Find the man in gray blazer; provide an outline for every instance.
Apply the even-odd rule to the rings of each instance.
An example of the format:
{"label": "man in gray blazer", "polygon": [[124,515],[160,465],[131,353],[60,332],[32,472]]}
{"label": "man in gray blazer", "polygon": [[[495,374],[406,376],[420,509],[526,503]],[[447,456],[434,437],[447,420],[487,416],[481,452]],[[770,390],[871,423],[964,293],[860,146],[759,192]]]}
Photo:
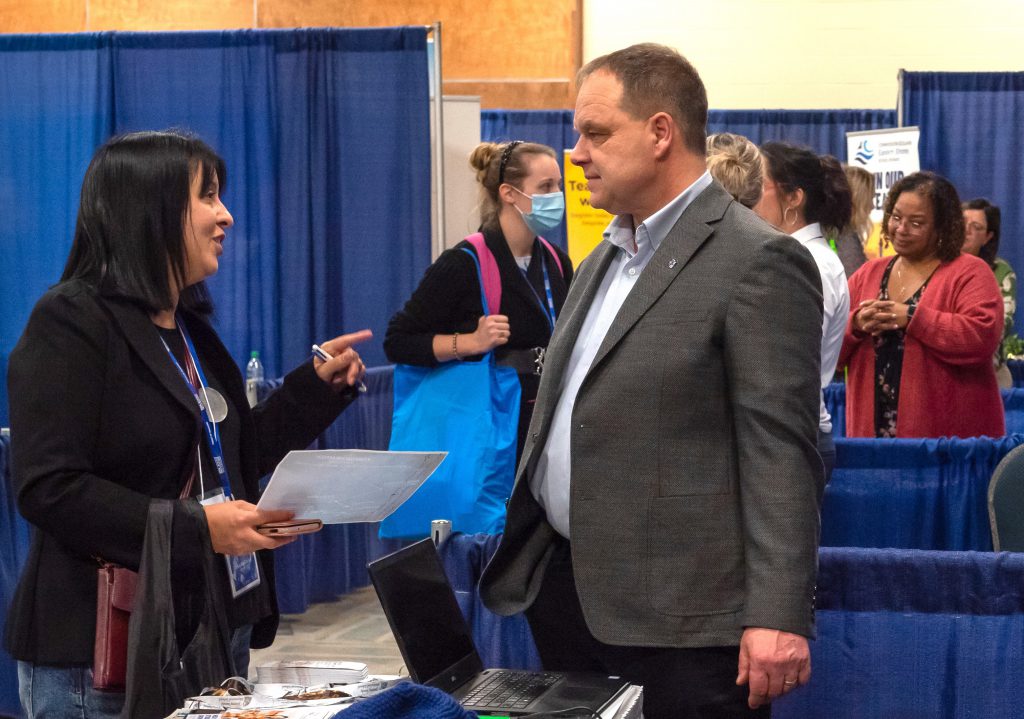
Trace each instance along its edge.
{"label": "man in gray blazer", "polygon": [[580,70],[575,120],[580,137],[571,158],[587,175],[592,204],[618,215],[578,272],[547,350],[539,394],[507,516],[506,532],[480,583],[482,598],[498,614],[526,611],[545,668],[608,671],[644,685],[646,718],[768,716],[768,701],[809,680],[822,467],[816,451],[822,299],[818,270],[808,252],[739,205],[705,172],[706,93],[694,68],[674,50],[645,43],[596,59]]}

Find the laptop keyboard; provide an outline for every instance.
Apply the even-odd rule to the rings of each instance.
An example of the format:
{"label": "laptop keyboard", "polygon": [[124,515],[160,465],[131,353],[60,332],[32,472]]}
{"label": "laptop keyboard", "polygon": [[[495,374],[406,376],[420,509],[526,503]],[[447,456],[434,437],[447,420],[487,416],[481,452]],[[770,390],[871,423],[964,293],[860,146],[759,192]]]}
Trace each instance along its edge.
{"label": "laptop keyboard", "polygon": [[547,690],[546,689],[558,681],[561,675],[539,672],[522,672],[507,670],[499,670],[492,673],[469,692],[462,700],[463,706],[502,707],[512,709],[523,709]]}

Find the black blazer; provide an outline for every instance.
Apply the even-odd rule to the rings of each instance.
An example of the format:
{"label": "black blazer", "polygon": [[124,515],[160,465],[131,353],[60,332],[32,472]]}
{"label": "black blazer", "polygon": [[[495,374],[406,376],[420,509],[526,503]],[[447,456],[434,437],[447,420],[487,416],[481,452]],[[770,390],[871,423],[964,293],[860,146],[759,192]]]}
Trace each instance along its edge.
{"label": "black blazer", "polygon": [[[97,556],[137,570],[151,498],[177,499],[202,431],[197,406],[172,363],[146,310],[129,300],[105,295],[77,280],[55,286],[39,300],[9,361],[8,383],[10,403],[12,479],[21,513],[34,527],[30,552],[7,617],[5,647],[15,659],[44,664],[92,663],[95,627]],[[223,386],[231,411],[239,413],[241,421],[238,451],[225,450],[226,456],[236,455],[238,467],[228,466],[235,498],[257,501],[259,477],[272,469],[288,450],[306,448],[356,395],[352,391],[336,396],[306,363],[286,377],[283,387],[250,412],[240,372],[210,325],[199,315],[181,312],[207,373]],[[253,647],[270,645],[277,627],[277,606],[271,590],[273,614],[254,628]],[[260,552],[266,581],[272,589],[274,578],[270,552]]]}
{"label": "black blazer", "polygon": [[[432,346],[434,334],[473,333],[482,314],[479,282],[475,265],[462,249],[476,250],[467,241],[463,241],[446,251],[429,267],[410,300],[390,319],[384,342],[385,355],[392,362],[424,366],[437,366]],[[511,334],[505,349],[524,349],[547,346],[550,336],[550,326],[545,313],[546,301],[543,291],[537,293],[545,303],[542,307],[515,260],[502,233],[498,231],[484,231],[485,242],[495,257],[502,286],[501,308],[490,308],[490,313],[508,315]],[[542,285],[540,265],[535,261],[538,253],[548,270],[557,315],[561,312],[573,274],[571,260],[562,250],[552,245],[562,264],[562,273],[548,251],[535,240],[530,273]]]}

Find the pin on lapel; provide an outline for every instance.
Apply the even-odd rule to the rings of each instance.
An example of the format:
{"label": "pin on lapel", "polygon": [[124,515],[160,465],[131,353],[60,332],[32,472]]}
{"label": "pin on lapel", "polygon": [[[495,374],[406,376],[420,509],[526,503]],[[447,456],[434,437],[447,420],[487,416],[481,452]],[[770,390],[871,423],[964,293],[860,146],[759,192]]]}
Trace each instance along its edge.
{"label": "pin on lapel", "polygon": [[668,264],[668,268],[671,269],[675,267],[677,263],[677,261],[675,258],[671,258]]}

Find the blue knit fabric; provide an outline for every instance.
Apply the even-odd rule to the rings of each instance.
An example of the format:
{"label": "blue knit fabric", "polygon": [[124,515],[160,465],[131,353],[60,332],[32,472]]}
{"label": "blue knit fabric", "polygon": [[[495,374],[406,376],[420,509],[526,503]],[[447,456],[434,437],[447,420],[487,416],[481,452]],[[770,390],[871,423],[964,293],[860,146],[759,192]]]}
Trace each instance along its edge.
{"label": "blue knit fabric", "polygon": [[411,683],[401,683],[384,692],[366,700],[357,703],[346,709],[335,714],[338,719],[477,719],[477,715],[464,709],[449,695],[437,689]]}

